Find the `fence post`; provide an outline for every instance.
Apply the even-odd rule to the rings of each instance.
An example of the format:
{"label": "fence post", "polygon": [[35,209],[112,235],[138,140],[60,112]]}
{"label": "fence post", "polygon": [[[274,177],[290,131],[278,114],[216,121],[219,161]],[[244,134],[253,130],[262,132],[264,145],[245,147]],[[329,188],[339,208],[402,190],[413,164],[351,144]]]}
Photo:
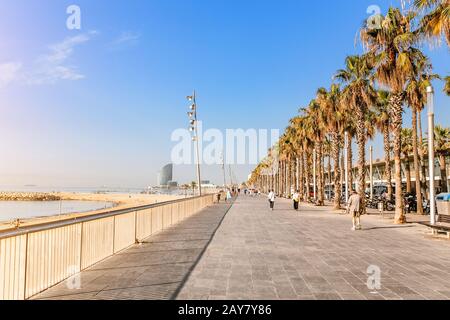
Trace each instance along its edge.
{"label": "fence post", "polygon": [[23,300],[27,299],[26,298],[27,286],[27,277],[28,253],[28,246],[29,234],[27,231],[25,239],[25,256],[24,271],[24,275],[23,294]]}

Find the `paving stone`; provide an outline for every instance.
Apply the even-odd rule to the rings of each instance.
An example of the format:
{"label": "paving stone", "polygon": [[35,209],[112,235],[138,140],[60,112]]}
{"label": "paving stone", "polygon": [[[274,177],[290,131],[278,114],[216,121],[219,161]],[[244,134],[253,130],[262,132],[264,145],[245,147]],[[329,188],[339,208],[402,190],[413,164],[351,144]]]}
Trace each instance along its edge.
{"label": "paving stone", "polygon": [[[189,275],[190,269],[194,267],[195,263],[213,235],[230,206],[223,204],[209,207],[180,223],[148,239],[141,245],[134,246],[80,273],[81,285],[80,290],[69,290],[64,282],[37,295],[32,299],[81,300],[93,299],[110,300],[161,300],[173,298],[175,293],[184,285],[184,281]],[[219,285],[214,282],[217,278],[218,269],[212,268],[221,264],[212,260],[204,264],[205,269],[192,274],[197,274],[196,284],[187,286],[194,293],[187,293],[179,296],[194,299],[207,298],[212,290]],[[226,283],[223,289],[222,294],[226,294]]]}
{"label": "paving stone", "polygon": [[[444,270],[450,269],[450,242],[437,241],[421,236],[427,231],[420,226],[392,226],[390,222],[377,217],[363,216],[365,231],[355,232],[350,231],[351,223],[349,217],[330,213],[329,209],[305,206],[298,212],[293,212],[289,201],[277,199],[277,208],[274,212],[268,211],[264,197],[260,198],[241,197],[234,204],[207,250],[226,257],[232,257],[232,270],[240,270],[229,274],[227,282],[232,283],[244,281],[242,276],[249,277],[250,270],[254,286],[262,283],[264,288],[271,282],[279,299],[294,299],[292,295],[297,294],[297,299],[372,299],[407,299],[445,296],[448,291],[447,281]],[[382,290],[377,294],[371,293],[367,286],[368,275],[367,270],[370,265],[380,266]],[[267,270],[271,277],[263,280],[268,275],[260,270]],[[202,259],[207,260],[210,255],[206,254]],[[252,299],[261,297],[255,293]],[[419,291],[420,287],[428,290]]]}
{"label": "paving stone", "polygon": [[[82,287],[80,291],[68,290],[64,282],[34,298],[42,299],[171,299],[179,289],[178,299],[256,300],[294,299],[301,300],[345,300],[450,299],[450,279],[447,272],[450,268],[450,242],[430,238],[425,227],[413,224],[404,226],[392,226],[391,221],[375,216],[363,216],[364,231],[351,232],[351,222],[348,216],[335,214],[327,207],[319,208],[304,204],[297,213],[292,210],[290,201],[278,199],[275,212],[268,211],[266,198],[239,197],[227,214],[228,206],[224,205],[210,207],[187,220],[149,239],[141,246],[135,246],[81,273]],[[381,289],[375,293],[367,287],[369,266],[378,266],[381,271]]]}

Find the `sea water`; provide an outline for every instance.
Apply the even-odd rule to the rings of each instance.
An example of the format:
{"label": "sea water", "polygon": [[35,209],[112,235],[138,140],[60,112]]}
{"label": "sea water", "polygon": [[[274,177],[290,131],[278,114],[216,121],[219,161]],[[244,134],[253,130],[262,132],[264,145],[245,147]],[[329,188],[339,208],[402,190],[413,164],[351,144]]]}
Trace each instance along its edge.
{"label": "sea water", "polygon": [[80,213],[113,207],[115,205],[111,202],[93,201],[63,200],[65,201],[0,201],[0,222],[11,221],[17,219],[25,219],[42,217],[55,216],[73,213]]}

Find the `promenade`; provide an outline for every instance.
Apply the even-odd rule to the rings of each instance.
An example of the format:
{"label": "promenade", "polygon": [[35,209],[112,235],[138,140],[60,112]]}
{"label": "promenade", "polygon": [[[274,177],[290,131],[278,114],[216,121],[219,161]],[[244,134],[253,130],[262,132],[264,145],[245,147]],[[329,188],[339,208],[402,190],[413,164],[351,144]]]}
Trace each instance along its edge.
{"label": "promenade", "polygon": [[[363,231],[352,232],[349,216],[331,213],[329,208],[302,206],[299,212],[292,211],[290,201],[278,199],[275,211],[269,211],[266,199],[241,196],[232,206],[221,204],[210,207],[179,224],[149,239],[142,245],[136,245],[84,271],[76,278],[69,279],[69,284],[79,280],[80,289],[69,289],[66,281],[33,298],[38,299],[308,299],[344,299],[450,299],[450,241],[433,239],[425,227],[415,224],[395,227],[390,221],[377,216],[363,216]],[[381,290],[370,290],[367,286],[369,265],[379,267],[381,272]]]}

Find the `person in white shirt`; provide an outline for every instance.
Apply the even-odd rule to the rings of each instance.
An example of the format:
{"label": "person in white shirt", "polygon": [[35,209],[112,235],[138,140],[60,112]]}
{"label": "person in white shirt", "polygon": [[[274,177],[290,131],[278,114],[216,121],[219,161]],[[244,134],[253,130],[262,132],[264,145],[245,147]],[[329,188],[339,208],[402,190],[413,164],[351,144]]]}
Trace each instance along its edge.
{"label": "person in white shirt", "polygon": [[352,195],[349,199],[347,207],[347,214],[351,214],[352,216],[353,227],[352,228],[353,231],[358,230],[362,230],[361,223],[361,198],[359,194],[355,191],[354,192],[353,190]]}
{"label": "person in white shirt", "polygon": [[271,190],[268,196],[268,199],[270,204],[270,208],[273,212],[274,210],[275,198],[275,194],[273,190]]}
{"label": "person in white shirt", "polygon": [[300,196],[299,191],[296,191],[293,195],[292,197],[294,206],[294,210],[298,211],[299,207]]}

